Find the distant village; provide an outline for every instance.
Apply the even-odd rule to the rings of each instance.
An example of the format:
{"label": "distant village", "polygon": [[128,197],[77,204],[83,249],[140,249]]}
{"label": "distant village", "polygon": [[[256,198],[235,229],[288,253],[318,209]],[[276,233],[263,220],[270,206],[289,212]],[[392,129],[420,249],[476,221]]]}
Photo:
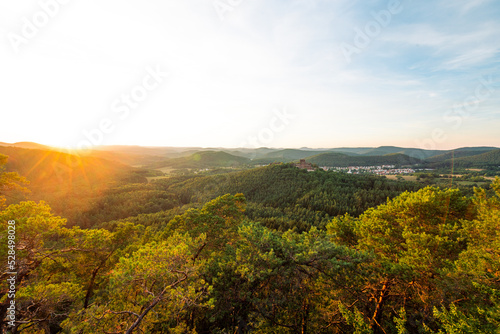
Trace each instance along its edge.
{"label": "distant village", "polygon": [[380,175],[408,174],[415,173],[415,170],[411,168],[397,168],[393,165],[384,165],[380,166],[361,166],[339,167],[320,167],[325,170],[343,171],[347,171],[348,174],[355,174],[368,173]]}
{"label": "distant village", "polygon": [[[334,167],[320,166],[319,168],[327,171],[345,172],[349,174],[363,174],[367,173],[379,175],[389,175],[406,174],[415,173],[415,170],[411,168],[395,168],[395,165],[382,165],[380,166],[360,166],[338,167]],[[296,167],[300,169],[305,169],[308,171],[314,171],[318,169],[318,168],[313,166],[312,163],[308,163],[305,159],[300,159],[300,162],[295,164]]]}

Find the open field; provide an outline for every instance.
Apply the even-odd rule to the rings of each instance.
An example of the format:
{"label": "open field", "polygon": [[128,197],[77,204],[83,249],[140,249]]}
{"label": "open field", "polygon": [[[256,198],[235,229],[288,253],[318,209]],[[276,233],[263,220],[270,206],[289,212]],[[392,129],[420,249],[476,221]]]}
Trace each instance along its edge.
{"label": "open field", "polygon": [[398,175],[386,175],[387,178],[391,180],[397,180],[397,176],[402,176],[404,181],[416,181],[417,177],[412,175],[404,175],[406,176]]}
{"label": "open field", "polygon": [[165,167],[161,168],[155,169],[158,170],[166,174],[168,174],[175,170],[175,168],[169,167]]}
{"label": "open field", "polygon": [[[443,177],[433,179],[432,183],[438,186],[441,185],[449,185],[454,184],[460,186],[484,186],[488,184],[488,182],[477,182],[465,180],[458,180],[455,178],[463,176],[461,175],[452,175],[455,177],[452,179],[448,178],[449,175],[440,175]],[[417,182],[417,176],[409,175],[402,176],[404,181],[412,181]],[[397,180],[398,175],[386,175],[387,178],[391,180]],[[492,180],[496,179],[493,177],[485,177],[483,179]],[[425,179],[421,179],[422,181]]]}
{"label": "open field", "polygon": [[166,175],[150,177],[146,177],[148,181],[149,182],[153,181],[151,180],[164,179],[170,177],[170,173],[175,170],[175,168],[169,167],[165,167],[156,169],[154,169],[160,171],[166,174]]}
{"label": "open field", "polygon": [[171,177],[168,175],[164,175],[166,176],[160,176],[150,177],[146,177],[146,178],[148,181],[149,182],[153,181],[151,180],[163,179]]}

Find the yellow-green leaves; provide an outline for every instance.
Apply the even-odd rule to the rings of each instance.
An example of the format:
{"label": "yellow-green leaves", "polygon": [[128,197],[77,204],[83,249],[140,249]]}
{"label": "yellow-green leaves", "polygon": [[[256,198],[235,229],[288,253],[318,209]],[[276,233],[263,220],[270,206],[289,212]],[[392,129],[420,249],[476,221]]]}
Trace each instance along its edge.
{"label": "yellow-green leaves", "polygon": [[199,261],[193,261],[193,257],[199,250],[205,242],[204,234],[194,239],[187,235],[174,234],[167,241],[153,242],[143,245],[130,255],[122,257],[109,274],[109,284],[105,295],[97,299],[97,303],[91,306],[86,310],[73,315],[65,322],[65,326],[69,331],[77,322],[84,323],[78,327],[85,333],[116,331],[127,332],[140,328],[146,331],[152,331],[158,321],[177,327],[176,320],[186,308],[198,303],[201,297],[205,292],[206,284],[198,275],[198,271],[203,262]]}
{"label": "yellow-green leaves", "polygon": [[9,157],[1,154],[0,155],[0,209],[4,208],[5,198],[5,194],[14,190],[20,191],[22,193],[26,193],[30,191],[23,186],[29,184],[29,182],[26,178],[21,176],[15,172],[5,172],[5,166]]}
{"label": "yellow-green leaves", "polygon": [[472,218],[471,202],[460,194],[457,189],[441,190],[430,186],[414,193],[405,193],[383,205],[369,210],[361,216],[357,224],[356,233],[359,238],[359,248],[365,250],[372,251],[382,258],[400,262],[423,269],[430,270],[434,265],[439,266],[447,259],[455,259],[464,246],[459,234],[462,220]]}

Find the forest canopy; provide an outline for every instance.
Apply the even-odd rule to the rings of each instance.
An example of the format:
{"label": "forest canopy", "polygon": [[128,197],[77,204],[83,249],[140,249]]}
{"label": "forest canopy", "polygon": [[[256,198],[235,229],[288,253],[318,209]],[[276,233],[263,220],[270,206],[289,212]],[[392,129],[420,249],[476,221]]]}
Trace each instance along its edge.
{"label": "forest canopy", "polygon": [[[93,210],[78,217],[87,219],[88,226],[72,223],[60,216],[45,202],[24,201],[6,206],[0,212],[1,259],[6,259],[9,253],[6,241],[8,222],[15,219],[17,249],[16,326],[7,327],[8,288],[0,290],[0,326],[14,333],[398,333],[496,333],[500,325],[499,298],[500,254],[500,177],[487,189],[477,188],[471,197],[460,190],[392,181],[380,177],[321,172],[308,173],[288,165],[277,165],[242,172],[207,176],[178,176],[151,183],[119,185],[100,198]],[[18,175],[2,173],[2,190],[24,186],[25,180]],[[8,279],[5,271],[1,280]]]}

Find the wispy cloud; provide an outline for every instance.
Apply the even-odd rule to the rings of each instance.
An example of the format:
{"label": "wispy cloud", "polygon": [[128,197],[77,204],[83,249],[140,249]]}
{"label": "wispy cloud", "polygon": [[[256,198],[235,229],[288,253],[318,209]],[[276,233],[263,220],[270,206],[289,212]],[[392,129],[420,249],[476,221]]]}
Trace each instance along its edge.
{"label": "wispy cloud", "polygon": [[443,0],[445,1],[441,1],[440,5],[445,8],[452,9],[454,9],[460,13],[460,15],[464,15],[468,13],[470,11],[478,7],[486,5],[492,1],[493,0],[461,0],[449,1]]}
{"label": "wispy cloud", "polygon": [[[344,146],[355,137],[357,144],[397,144],[398,136],[405,136],[405,141],[426,135],[425,127],[438,126],[444,112],[471,94],[482,75],[497,71],[499,62],[500,4],[491,0],[424,0],[405,2],[401,12],[392,16],[390,21],[349,64],[338,47],[343,42],[350,42],[370,24],[378,24],[373,14],[387,10],[388,2],[381,0],[360,1],[346,0],[244,0],[230,10],[222,21],[213,6],[213,1],[152,0],[142,3],[130,0],[88,1],[74,3],[74,9],[64,15],[19,57],[7,52],[0,53],[0,89],[6,93],[0,104],[1,110],[10,110],[5,121],[21,124],[27,116],[37,121],[25,129],[33,138],[22,138],[20,134],[8,133],[20,140],[44,138],[49,145],[70,136],[84,124],[90,124],[103,113],[116,95],[128,89],[124,83],[135,82],[146,64],[163,64],[172,74],[168,88],[141,108],[141,113],[133,116],[109,137],[109,143],[128,143],[160,145],[234,146],[239,144],[241,133],[254,133],[275,106],[286,105],[295,112],[299,121],[280,137],[281,146],[333,146],[341,140]],[[20,29],[20,17],[31,11],[25,3],[2,3],[2,30]],[[479,107],[472,126],[480,133],[479,123],[500,107],[498,99],[491,97]],[[46,119],[57,119],[60,123],[40,125]],[[491,137],[492,145],[500,145],[497,135]],[[5,42],[1,50],[9,50]]]}

